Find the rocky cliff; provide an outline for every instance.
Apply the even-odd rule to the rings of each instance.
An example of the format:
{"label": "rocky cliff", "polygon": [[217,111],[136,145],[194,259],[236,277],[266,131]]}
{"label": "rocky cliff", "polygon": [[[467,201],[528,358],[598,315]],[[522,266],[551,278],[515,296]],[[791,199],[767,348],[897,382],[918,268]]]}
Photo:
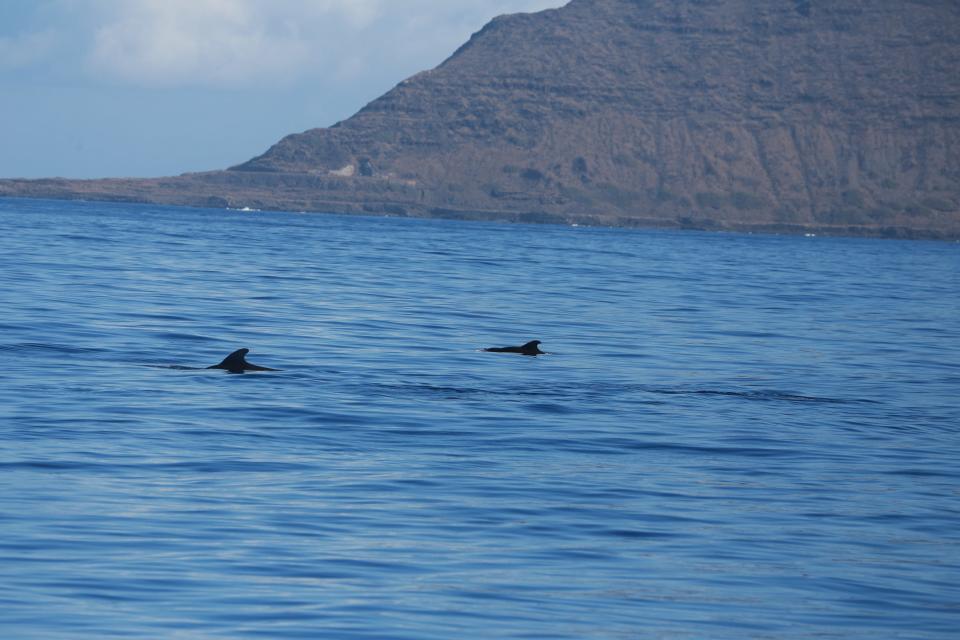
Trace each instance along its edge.
{"label": "rocky cliff", "polygon": [[115,199],[189,204],[540,221],[942,237],[960,238],[960,4],[945,0],[574,0],[560,9],[496,18],[438,67],[410,78],[342,123],[286,137],[261,156],[224,171],[145,181],[8,181],[0,183],[0,194]]}

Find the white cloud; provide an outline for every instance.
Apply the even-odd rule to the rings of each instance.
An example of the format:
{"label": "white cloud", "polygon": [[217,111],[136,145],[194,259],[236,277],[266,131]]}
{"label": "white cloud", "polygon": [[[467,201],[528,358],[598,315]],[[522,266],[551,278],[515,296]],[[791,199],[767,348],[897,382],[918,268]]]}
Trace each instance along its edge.
{"label": "white cloud", "polygon": [[263,3],[247,0],[132,0],[118,3],[106,22],[96,30],[90,61],[96,69],[122,80],[147,85],[171,85],[192,84],[226,86],[283,77],[304,62],[308,52],[293,23],[274,23],[260,10]]}
{"label": "white cloud", "polygon": [[127,83],[150,86],[244,87],[285,84],[308,78],[351,78],[387,68],[401,71],[412,65],[434,66],[497,13],[535,10],[562,5],[566,0],[315,0],[97,0],[98,20],[88,61],[93,72]]}

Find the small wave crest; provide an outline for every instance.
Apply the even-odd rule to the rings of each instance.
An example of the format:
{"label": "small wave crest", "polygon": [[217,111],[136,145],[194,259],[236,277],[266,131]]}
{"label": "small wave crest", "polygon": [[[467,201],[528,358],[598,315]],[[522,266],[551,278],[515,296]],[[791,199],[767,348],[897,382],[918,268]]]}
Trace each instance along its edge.
{"label": "small wave crest", "polygon": [[43,343],[28,343],[20,343],[4,345],[0,345],[0,351],[5,352],[48,352],[68,354],[95,353],[103,352],[104,350],[99,348],[83,347],[78,347],[70,345]]}
{"label": "small wave crest", "polygon": [[878,404],[876,400],[859,398],[855,399],[826,397],[774,390],[728,390],[722,389],[613,384],[607,383],[541,385],[503,389],[495,387],[438,385],[419,383],[403,384],[384,384],[374,385],[373,391],[381,395],[420,395],[429,397],[456,398],[484,396],[514,397],[519,399],[542,398],[569,399],[623,397],[638,394],[650,394],[664,396],[677,396],[727,398],[749,401],[772,402],[838,404]]}

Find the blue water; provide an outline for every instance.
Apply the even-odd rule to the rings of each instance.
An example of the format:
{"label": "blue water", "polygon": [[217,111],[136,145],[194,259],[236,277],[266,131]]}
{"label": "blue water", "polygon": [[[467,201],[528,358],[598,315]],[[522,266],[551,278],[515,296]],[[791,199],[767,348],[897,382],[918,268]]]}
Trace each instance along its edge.
{"label": "blue water", "polygon": [[[0,209],[0,637],[17,639],[106,638],[584,639],[957,638],[960,612],[960,244],[664,232],[183,209],[112,204],[2,200]],[[235,375],[205,368],[239,347],[250,347],[249,360],[282,372]],[[533,358],[478,350],[536,339],[550,355]]]}

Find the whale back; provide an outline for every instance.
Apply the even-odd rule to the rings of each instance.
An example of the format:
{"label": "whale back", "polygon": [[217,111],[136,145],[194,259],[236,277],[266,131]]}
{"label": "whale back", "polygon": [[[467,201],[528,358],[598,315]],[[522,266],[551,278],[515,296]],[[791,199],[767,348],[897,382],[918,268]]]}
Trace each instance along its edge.
{"label": "whale back", "polygon": [[484,351],[490,352],[513,353],[517,353],[525,355],[533,356],[546,353],[539,349],[540,340],[533,340],[521,346],[497,347],[485,348]]}

